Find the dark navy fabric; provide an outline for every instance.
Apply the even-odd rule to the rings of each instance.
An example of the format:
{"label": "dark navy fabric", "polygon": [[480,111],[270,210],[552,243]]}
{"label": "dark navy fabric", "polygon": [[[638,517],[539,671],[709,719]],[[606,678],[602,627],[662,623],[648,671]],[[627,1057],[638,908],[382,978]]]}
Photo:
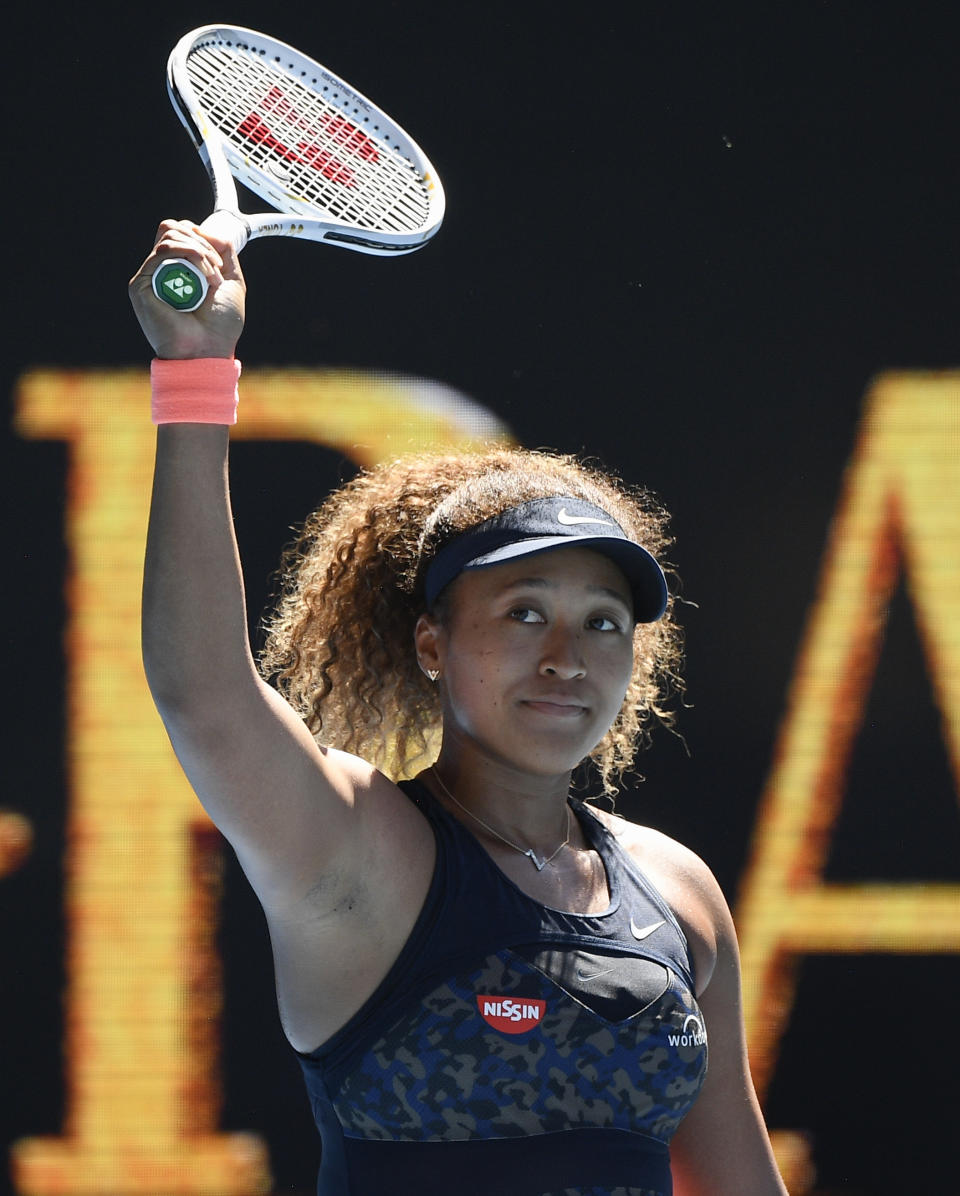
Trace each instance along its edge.
{"label": "dark navy fabric", "polygon": [[706,1071],[707,1047],[686,940],[671,911],[595,813],[579,801],[571,803],[585,835],[606,866],[610,907],[599,915],[582,915],[553,910],[528,897],[500,871],[478,841],[416,781],[400,785],[431,822],[438,846],[431,886],[414,930],[384,981],[346,1026],[314,1052],[298,1055],[323,1143],[319,1196],[380,1196],[383,1192],[470,1196],[670,1196],[669,1140],[699,1092]]}

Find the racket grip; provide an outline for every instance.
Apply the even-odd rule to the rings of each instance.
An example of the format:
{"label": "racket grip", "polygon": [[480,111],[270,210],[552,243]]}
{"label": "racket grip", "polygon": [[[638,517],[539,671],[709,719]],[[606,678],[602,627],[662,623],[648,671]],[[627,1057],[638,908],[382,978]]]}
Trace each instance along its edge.
{"label": "racket grip", "polygon": [[228,209],[217,209],[203,221],[200,227],[201,231],[208,235],[212,233],[216,236],[229,242],[238,255],[250,239],[250,226],[243,216]]}
{"label": "racket grip", "polygon": [[[172,258],[163,261],[152,276],[152,288],[156,297],[179,312],[187,313],[197,310],[202,304],[208,292],[208,284],[204,275],[186,259]],[[242,217],[224,208],[215,212],[199,226],[206,235],[212,233],[230,242],[238,254],[249,240],[250,232],[249,225]]]}
{"label": "racket grip", "polygon": [[178,312],[188,313],[194,311],[201,306],[208,292],[208,286],[205,276],[193,265],[184,259],[170,258],[163,261],[154,272],[151,279],[153,291],[156,297]]}

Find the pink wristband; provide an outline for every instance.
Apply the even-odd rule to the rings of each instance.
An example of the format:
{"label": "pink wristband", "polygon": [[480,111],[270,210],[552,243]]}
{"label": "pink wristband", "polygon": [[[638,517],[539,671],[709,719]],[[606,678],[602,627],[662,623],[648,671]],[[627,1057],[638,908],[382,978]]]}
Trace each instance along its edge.
{"label": "pink wristband", "polygon": [[238,399],[237,383],[241,372],[241,364],[237,359],[217,358],[199,358],[183,360],[154,359],[151,365],[152,405],[152,419],[155,424],[180,423],[231,425],[236,423]]}

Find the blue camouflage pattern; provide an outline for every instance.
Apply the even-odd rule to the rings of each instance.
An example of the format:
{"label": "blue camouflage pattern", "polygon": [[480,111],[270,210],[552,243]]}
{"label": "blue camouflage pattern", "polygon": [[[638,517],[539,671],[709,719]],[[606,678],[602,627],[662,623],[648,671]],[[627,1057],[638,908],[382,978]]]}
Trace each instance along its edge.
{"label": "blue camouflage pattern", "polygon": [[[667,1143],[697,1096],[707,1069],[707,1048],[699,1008],[684,982],[667,968],[665,990],[651,1004],[619,1022],[606,1021],[511,949],[489,956],[480,966],[439,984],[380,1036],[355,1064],[332,1099],[345,1136],[384,1141],[450,1141],[533,1135],[590,1127],[628,1130]],[[542,1019],[521,1034],[503,1033],[487,1023],[477,1005],[478,993],[546,1002]]]}

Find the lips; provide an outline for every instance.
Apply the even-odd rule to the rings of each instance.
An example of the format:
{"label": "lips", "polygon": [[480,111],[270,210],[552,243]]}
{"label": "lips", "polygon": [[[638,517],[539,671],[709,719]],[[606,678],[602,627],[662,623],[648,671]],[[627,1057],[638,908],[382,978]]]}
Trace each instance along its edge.
{"label": "lips", "polygon": [[587,708],[581,700],[555,695],[545,697],[524,699],[521,704],[540,713],[553,717],[562,718],[576,718],[587,712]]}

